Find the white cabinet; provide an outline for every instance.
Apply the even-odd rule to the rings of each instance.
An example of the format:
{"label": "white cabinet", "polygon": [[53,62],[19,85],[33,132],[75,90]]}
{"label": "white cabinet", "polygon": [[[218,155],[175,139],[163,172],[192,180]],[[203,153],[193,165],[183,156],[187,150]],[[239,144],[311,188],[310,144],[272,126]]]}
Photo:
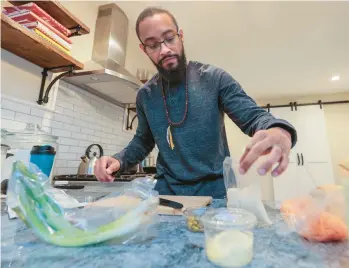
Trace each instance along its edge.
{"label": "white cabinet", "polygon": [[330,151],[327,136],[325,119],[324,115],[324,111],[317,106],[302,106],[292,111],[290,107],[282,108],[271,108],[271,112],[275,117],[284,119],[290,122],[297,129],[298,140],[296,145],[292,150],[290,156],[290,163],[286,172],[280,176],[273,179],[274,196],[275,200],[280,201],[306,194],[313,189],[320,185],[334,183]]}

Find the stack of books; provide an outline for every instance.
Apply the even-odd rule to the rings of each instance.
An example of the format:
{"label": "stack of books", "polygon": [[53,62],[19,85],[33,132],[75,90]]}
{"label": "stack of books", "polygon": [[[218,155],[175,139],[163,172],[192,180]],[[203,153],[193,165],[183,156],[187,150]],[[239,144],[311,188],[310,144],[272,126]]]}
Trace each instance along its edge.
{"label": "stack of books", "polygon": [[50,42],[50,43],[69,55],[71,54],[72,42],[69,38],[71,31],[65,27],[52,17],[46,12],[34,3],[31,2],[20,6],[3,7],[3,13],[8,17],[22,25],[42,38]]}

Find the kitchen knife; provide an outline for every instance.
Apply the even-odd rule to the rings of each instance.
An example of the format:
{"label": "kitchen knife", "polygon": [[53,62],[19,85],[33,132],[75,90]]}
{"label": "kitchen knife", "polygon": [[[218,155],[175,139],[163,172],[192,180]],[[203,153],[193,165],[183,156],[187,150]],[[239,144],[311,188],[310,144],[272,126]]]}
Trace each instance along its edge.
{"label": "kitchen knife", "polygon": [[159,203],[160,205],[170,207],[176,209],[181,209],[183,208],[183,204],[170,200],[162,198],[159,198]]}

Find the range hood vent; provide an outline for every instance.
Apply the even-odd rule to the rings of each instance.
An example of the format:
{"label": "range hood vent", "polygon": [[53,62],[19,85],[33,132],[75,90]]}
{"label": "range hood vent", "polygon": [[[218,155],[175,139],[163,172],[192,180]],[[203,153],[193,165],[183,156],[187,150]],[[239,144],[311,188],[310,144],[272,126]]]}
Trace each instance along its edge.
{"label": "range hood vent", "polygon": [[125,61],[128,33],[128,19],[124,12],[114,3],[103,5],[99,7],[95,30],[92,57],[92,59],[84,64],[84,70],[75,72],[71,75],[63,78],[64,81],[84,89],[93,94],[98,96],[119,106],[123,107],[127,104],[135,102],[138,89],[143,85],[141,81],[125,69]]}

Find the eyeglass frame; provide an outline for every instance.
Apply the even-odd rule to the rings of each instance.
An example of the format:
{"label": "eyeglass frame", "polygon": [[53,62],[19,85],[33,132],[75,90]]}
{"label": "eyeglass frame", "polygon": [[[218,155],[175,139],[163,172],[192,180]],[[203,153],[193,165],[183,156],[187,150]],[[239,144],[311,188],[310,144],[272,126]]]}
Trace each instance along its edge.
{"label": "eyeglass frame", "polygon": [[[166,43],[166,39],[164,39],[164,40],[160,42],[156,42],[158,45],[159,43],[159,46],[157,50],[153,50],[155,51],[148,53],[150,52],[147,52],[146,48],[149,47],[149,46],[145,44],[141,41],[142,46],[143,44],[144,49],[147,54],[152,54],[161,50],[161,45],[164,44],[168,49],[169,47]],[[179,31],[179,29],[173,37],[177,36],[179,39],[181,36],[181,35]]]}

